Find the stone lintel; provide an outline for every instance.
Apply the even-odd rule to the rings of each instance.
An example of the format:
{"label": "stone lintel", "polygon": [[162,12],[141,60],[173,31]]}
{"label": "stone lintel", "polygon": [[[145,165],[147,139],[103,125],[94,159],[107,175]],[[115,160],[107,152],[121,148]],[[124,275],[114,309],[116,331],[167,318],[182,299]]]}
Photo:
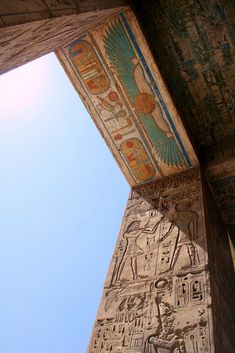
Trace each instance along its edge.
{"label": "stone lintel", "polygon": [[79,14],[89,12],[96,12],[102,10],[125,6],[129,5],[131,1],[125,0],[100,0],[102,1],[94,0],[88,0],[84,1],[74,0],[29,0],[25,1],[19,0],[2,0],[0,4],[0,26],[5,27],[13,26],[46,19],[50,19],[63,16]]}
{"label": "stone lintel", "polygon": [[9,27],[0,28],[0,74],[2,74],[50,52],[61,46],[75,37],[79,36],[86,32],[94,26],[102,22],[122,9],[118,8],[119,9],[108,9],[95,12],[83,13],[68,16],[64,16],[57,18],[46,19]]}
{"label": "stone lintel", "polygon": [[66,72],[99,130],[130,185],[134,186],[147,183],[152,180],[159,179],[187,169],[198,164],[198,161],[175,106],[166,87],[146,41],[133,12],[130,8],[114,16],[83,35],[79,36],[56,51],[58,57]]}

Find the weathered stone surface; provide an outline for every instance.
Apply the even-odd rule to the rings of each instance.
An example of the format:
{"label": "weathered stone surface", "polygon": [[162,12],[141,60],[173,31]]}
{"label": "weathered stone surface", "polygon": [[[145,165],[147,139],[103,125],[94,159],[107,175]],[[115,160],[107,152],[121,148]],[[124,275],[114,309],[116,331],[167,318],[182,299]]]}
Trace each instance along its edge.
{"label": "weathered stone surface", "polygon": [[204,167],[206,175],[210,185],[213,196],[219,211],[220,211],[224,224],[227,225],[229,231],[234,245],[235,245],[235,140],[233,139],[225,142],[212,147],[204,151]]}
{"label": "weathered stone surface", "polygon": [[235,326],[235,314],[234,310],[235,304],[235,298],[234,294],[235,288],[235,282],[234,269],[227,231],[224,226],[212,199],[207,183],[205,183],[203,189],[204,199],[205,219],[207,239],[208,256],[209,256],[208,266],[211,287],[212,307],[213,329],[213,338],[215,346],[215,352],[221,353],[219,352],[233,353],[235,350],[235,338],[234,334]]}
{"label": "weathered stone surface", "polygon": [[[234,135],[234,111],[235,81],[234,76],[235,54],[234,50],[235,36],[235,6],[233,0],[217,0],[203,1],[199,0],[121,1],[85,1],[71,0],[67,1],[53,0],[49,1],[35,0],[22,1],[18,0],[9,1],[3,0],[0,5],[0,25],[5,26],[46,19],[51,19],[56,16],[67,15],[84,11],[94,11],[106,8],[130,4],[134,4],[135,10],[159,67],[187,129],[195,143],[198,149],[226,140],[227,136]],[[30,26],[26,30],[31,31]]]}
{"label": "weathered stone surface", "polygon": [[64,16],[61,18],[49,19],[6,28],[0,28],[0,74],[4,73],[54,50],[58,47],[87,31],[93,26],[100,23],[119,11],[119,9],[111,9],[97,12],[87,13],[69,16]]}
{"label": "weathered stone surface", "polygon": [[235,54],[234,48],[235,42],[235,0],[210,0],[206,1],[196,0],[146,0],[144,1],[134,1],[138,18],[143,27],[151,48],[158,63],[161,72],[166,81],[171,94],[178,108],[187,128],[199,149],[224,140],[229,136],[234,135],[235,127]]}
{"label": "weathered stone surface", "polygon": [[5,27],[9,26],[22,24],[35,21],[39,21],[45,19],[51,19],[51,18],[69,15],[86,12],[97,11],[112,8],[128,5],[129,1],[125,0],[111,0],[113,1],[105,0],[88,0],[84,1],[80,0],[10,0],[2,0],[0,4],[0,26]]}
{"label": "weathered stone surface", "polygon": [[[78,35],[89,28],[91,23],[103,18],[103,12],[89,14],[82,19],[80,15],[64,16],[73,11],[89,11],[132,3],[138,16],[153,53],[169,89],[192,142],[198,151],[201,150],[201,155],[203,160],[207,151],[203,151],[204,146],[212,147],[225,142],[229,136],[234,135],[234,96],[235,92],[234,63],[235,4],[233,0],[211,0],[205,3],[199,0],[129,1],[53,1],[31,0],[23,1],[15,0],[9,1],[3,0],[0,4],[0,26],[8,26],[14,24],[25,23],[24,26],[0,29],[1,46],[0,61],[1,72],[5,72],[52,50],[73,38],[73,32]],[[226,174],[227,167],[222,167],[223,173],[220,178],[213,180],[213,185],[216,195],[224,191],[218,191],[219,180],[229,179],[229,185],[235,174]],[[230,201],[226,203],[227,224],[233,223],[233,197],[229,197]],[[221,164],[215,155],[214,165]],[[231,158],[227,166],[235,165]],[[62,16],[64,17],[54,20],[53,16]],[[47,18],[43,21],[24,23]]]}
{"label": "weathered stone surface", "polygon": [[57,50],[57,54],[66,71],[85,104],[105,140],[119,164],[130,185],[136,185],[187,169],[198,162],[179,117],[159,72],[154,62],[147,45],[132,11],[127,10],[114,17],[63,47]]}
{"label": "weathered stone surface", "polygon": [[[162,145],[162,139],[157,151],[150,147],[152,129],[145,131],[140,113],[154,116],[155,101],[138,88],[143,84],[135,84],[142,95],[136,99],[131,96],[118,71],[122,51],[114,50],[115,31],[121,31],[115,20],[110,26],[103,24],[121,10],[95,11],[131,3],[135,5],[135,10],[170,93],[166,90],[161,77],[135,20],[127,19],[139,47],[143,45],[150,71],[160,88],[160,93],[173,117],[176,130],[171,126],[175,141],[177,130],[189,156],[195,162],[194,154],[170,97],[172,97],[193,143],[196,147],[219,210],[231,234],[235,236],[235,163],[234,159],[235,103],[235,4],[233,0],[173,0],[115,1],[41,0],[9,1],[3,0],[0,4],[0,60],[1,72],[5,72],[60,47],[64,47],[64,65],[79,92],[81,87],[73,77],[79,76],[79,64],[70,57],[69,50],[86,31],[86,38],[98,57],[103,59],[102,64],[108,75],[112,88],[112,95],[98,92],[92,96],[99,100],[102,109],[101,120],[112,118],[112,114],[118,115],[121,132],[123,127],[119,120],[128,121],[125,111],[131,112],[137,121],[136,130],[144,143],[145,153],[139,153],[140,145],[134,142],[129,156],[137,163],[131,168],[139,173],[138,163],[149,166],[149,160],[159,166],[162,162],[158,154]],[[204,352],[231,353],[235,351],[233,334],[235,321],[232,317],[234,305],[234,274],[231,269],[231,254],[228,248],[228,238],[206,184],[203,191],[198,170],[192,169],[187,172],[146,185],[132,191],[106,282],[103,297],[88,352],[93,353],[199,353]],[[136,46],[132,60],[138,58],[138,65],[132,61],[133,77],[148,73]],[[156,172],[157,177],[182,170],[173,164],[165,173]],[[123,31],[117,34],[118,49],[122,49]],[[93,115],[93,109],[87,97],[83,91],[83,99]],[[102,33],[89,31],[92,27],[101,25]],[[133,45],[133,40],[125,25],[125,32]],[[117,146],[117,161],[121,153],[121,147]],[[127,175],[124,164],[119,163]],[[133,73],[139,67],[139,75]],[[97,119],[97,126],[103,131]],[[157,95],[162,109],[162,102]]]}
{"label": "weathered stone surface", "polygon": [[[221,224],[208,195],[203,196],[199,170],[193,169],[186,172],[132,190],[128,202],[120,232],[105,284],[103,295],[87,353],[113,352],[118,353],[148,353],[185,352],[189,353],[210,352],[232,353],[234,339],[228,331],[234,327],[229,303],[234,289],[231,257],[222,233],[226,231]],[[221,319],[223,327],[220,333],[220,323]],[[222,318],[225,312],[227,318]],[[216,215],[217,221],[213,220]]]}

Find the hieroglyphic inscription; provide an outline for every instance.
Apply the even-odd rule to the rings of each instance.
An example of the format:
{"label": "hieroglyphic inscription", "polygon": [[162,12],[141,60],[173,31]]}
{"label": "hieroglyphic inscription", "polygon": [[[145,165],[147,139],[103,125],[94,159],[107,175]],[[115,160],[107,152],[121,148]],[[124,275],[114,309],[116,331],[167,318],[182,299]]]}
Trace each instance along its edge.
{"label": "hieroglyphic inscription", "polygon": [[235,0],[212,0],[208,1],[194,0],[161,0],[157,1],[145,0],[145,2],[136,2],[137,11],[146,31],[152,49],[156,54],[156,58],[171,90],[181,110],[182,114],[186,118],[188,127],[199,146],[208,146],[225,139],[229,136],[233,135],[235,123],[234,77],[235,59],[234,45],[235,33],[234,29],[235,17]]}
{"label": "hieroglyphic inscription", "polygon": [[72,39],[75,34],[79,35],[90,28],[94,23],[98,24],[119,11],[118,9],[108,9],[99,11],[100,12],[76,14],[59,18],[53,18],[41,20],[30,23],[26,23],[12,27],[0,28],[0,72],[1,74],[26,63],[50,52]]}
{"label": "hieroglyphic inscription", "polygon": [[[159,175],[156,165],[151,157],[149,152],[145,145],[134,119],[133,114],[123,99],[123,95],[107,69],[106,64],[100,56],[94,42],[93,38],[90,34],[72,42],[64,49],[64,53],[71,63],[76,76],[89,98],[90,103],[99,118],[99,124],[101,131],[105,130],[105,135],[107,135],[114,145],[115,153],[120,153],[121,160],[129,171],[136,182],[150,180]],[[87,99],[84,103],[87,104]],[[131,184],[134,181],[130,180]]]}
{"label": "hieroglyphic inscription", "polygon": [[206,243],[203,219],[203,210],[201,190],[198,170],[194,169],[159,183],[154,182],[146,187],[141,187],[131,191],[121,229],[106,281],[103,295],[93,333],[90,342],[88,353],[176,353],[185,352],[189,353],[212,352],[210,336],[210,327],[208,295],[208,281]]}
{"label": "hieroglyphic inscription", "polygon": [[211,182],[212,192],[213,190],[213,195],[215,199],[219,209],[222,215],[224,222],[231,227],[231,231],[235,232],[235,176],[230,176],[230,177],[215,181]]}
{"label": "hieroglyphic inscription", "polygon": [[181,124],[176,110],[166,89],[139,27],[134,14],[131,10],[125,10],[105,22],[57,50],[57,54],[86,106],[105,140],[119,164],[129,183],[133,186],[142,184],[163,176],[175,173],[197,164],[197,160]]}

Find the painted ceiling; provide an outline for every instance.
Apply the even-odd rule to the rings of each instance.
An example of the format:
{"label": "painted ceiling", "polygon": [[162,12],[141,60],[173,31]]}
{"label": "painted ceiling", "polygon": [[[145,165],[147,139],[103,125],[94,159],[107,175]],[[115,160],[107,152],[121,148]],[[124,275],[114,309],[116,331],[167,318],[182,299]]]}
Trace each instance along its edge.
{"label": "painted ceiling", "polygon": [[[212,189],[215,200],[225,222],[233,233],[235,242],[234,184],[235,168],[235,9],[235,0],[130,0],[96,1],[64,0],[10,1],[5,0],[0,2],[0,31],[1,35],[0,72],[5,72],[57,48],[62,47],[58,52],[59,57],[78,92],[82,97],[96,124],[130,184],[135,185],[176,172],[196,163],[195,156],[181,123],[181,119],[194,146]],[[110,85],[104,93],[91,93],[87,87],[79,61],[79,57],[73,49],[79,42],[83,42],[85,50],[92,52],[97,64],[94,69],[103,73]],[[158,67],[153,63],[153,59],[135,18],[128,11],[116,18],[113,17],[123,9],[113,7],[130,5],[137,17]],[[112,41],[121,35],[122,39],[117,40],[117,49]],[[167,91],[158,70],[159,69],[167,86]],[[173,105],[168,93],[169,92],[177,109]],[[129,56],[134,52],[133,60]]]}
{"label": "painted ceiling", "polygon": [[197,164],[197,160],[181,121],[147,45],[132,10],[125,10],[92,30],[75,39],[56,52],[68,75],[121,168],[128,181],[132,186],[144,183],[188,168]]}
{"label": "painted ceiling", "polygon": [[134,1],[139,20],[143,27],[153,53],[179,112],[198,150],[226,140],[228,137],[235,136],[235,0],[229,0],[149,0],[143,1]]}
{"label": "painted ceiling", "polygon": [[235,166],[235,21],[235,0],[146,0],[144,1],[134,1],[136,14],[145,34],[159,68],[192,142],[196,147],[201,163],[204,167],[214,198],[223,218],[229,229],[235,245],[235,198],[234,194]]}

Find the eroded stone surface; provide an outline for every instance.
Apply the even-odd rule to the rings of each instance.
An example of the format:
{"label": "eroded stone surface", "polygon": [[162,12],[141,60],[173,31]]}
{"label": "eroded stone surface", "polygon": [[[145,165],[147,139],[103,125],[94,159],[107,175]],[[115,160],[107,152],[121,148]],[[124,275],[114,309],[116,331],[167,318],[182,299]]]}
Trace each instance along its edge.
{"label": "eroded stone surface", "polygon": [[205,151],[205,156],[204,154],[205,161],[204,165],[207,178],[209,182],[214,199],[222,217],[224,224],[227,225],[228,229],[230,233],[232,242],[235,246],[235,140],[232,139],[227,141],[226,143],[216,145]]}
{"label": "eroded stone surface", "polygon": [[[221,352],[232,353],[234,340],[231,331],[234,326],[233,316],[229,302],[233,302],[232,295],[234,287],[234,279],[232,261],[225,238],[226,231],[222,224],[208,192],[203,192],[199,170],[194,168],[186,172],[132,190],[128,202],[105,284],[103,295],[87,353],[178,353]],[[205,197],[207,201],[204,205]],[[216,216],[216,221],[212,218]]]}
{"label": "eroded stone surface", "polygon": [[117,353],[188,352],[213,352],[213,346],[211,332],[210,306],[211,302],[207,267],[208,263],[207,254],[207,247],[202,196],[198,170],[192,170],[185,174],[177,176],[159,183],[155,183],[132,192],[129,198],[120,233],[105,284],[104,292],[88,351],[90,353],[113,352]]}
{"label": "eroded stone surface", "polygon": [[118,7],[127,5],[129,1],[121,0],[98,0],[100,1],[92,0],[41,0],[2,0],[0,6],[0,27],[5,27],[15,25],[23,24],[29,22],[40,21],[44,19],[48,19],[80,13],[95,11]]}
{"label": "eroded stone surface", "polygon": [[80,34],[108,18],[120,10],[110,9],[97,12],[87,13],[60,17],[62,18],[47,19],[10,27],[0,28],[0,74],[4,73],[39,57],[53,51],[57,48]]}
{"label": "eroded stone surface", "polygon": [[[88,350],[89,353],[173,353],[234,352],[233,331],[235,321],[232,317],[235,291],[226,231],[210,197],[207,185],[204,189],[204,205],[202,198],[201,183],[197,169],[135,189],[131,194],[105,286],[102,300]],[[69,42],[69,46],[64,46],[64,53],[71,68],[64,64],[73,81],[75,76],[83,74],[75,49],[89,48],[86,53],[102,59],[95,69],[109,78],[103,80],[103,89],[91,87],[93,98],[92,105],[99,110],[101,119],[113,122],[112,128],[121,128],[115,136],[131,133],[129,128],[135,125],[136,131],[131,140],[123,139],[124,145],[117,144],[117,161],[122,153],[127,156],[134,177],[128,181],[132,184],[137,175],[141,178],[137,183],[184,169],[175,160],[169,159],[171,149],[166,149],[165,160],[161,149],[165,139],[160,138],[154,148],[152,129],[147,130],[143,118],[157,116],[156,102],[163,108],[159,94],[154,93],[152,98],[153,82],[146,79],[148,72],[133,40],[144,46],[144,56],[155,79],[157,70],[136,22],[127,17],[134,39],[121,18],[121,27],[116,19],[100,28],[100,32],[90,32],[84,37],[80,37],[93,26],[103,22],[114,15],[116,10],[81,15],[70,15],[78,12],[113,6],[120,2],[74,1],[47,0],[25,1],[1,1],[0,26],[1,43],[1,68],[2,72],[18,66]],[[234,32],[235,9],[233,0],[213,0],[209,1],[191,0],[172,0],[150,1],[133,1],[152,51],[190,134],[202,156],[201,160],[206,159],[205,169],[218,207],[231,232],[235,231],[234,224],[234,193],[235,185],[234,142],[224,144],[228,137],[234,135]],[[129,86],[120,73],[119,59],[124,67],[123,59],[130,49],[122,51],[123,38],[122,25],[134,52],[129,62],[137,93],[133,96]],[[173,118],[176,129],[159,124],[159,128],[164,132],[168,142],[173,134],[179,151],[178,162],[182,154],[181,145],[176,137],[177,130],[190,159],[195,160],[184,130]],[[164,98],[171,113],[174,108],[170,96],[164,87]],[[84,93],[83,100],[93,115],[93,107]],[[117,32],[117,37],[118,51],[112,46]],[[22,26],[6,27],[20,23],[26,23]],[[96,119],[98,126],[106,139],[105,134]],[[166,172],[161,173],[161,161]],[[135,118],[130,120],[129,110]],[[84,75],[83,86],[88,82]],[[203,150],[206,145],[213,150]],[[213,321],[211,317],[211,303],[213,310]],[[63,16],[57,20],[52,17]],[[127,168],[120,162],[121,168]]]}
{"label": "eroded stone surface", "polygon": [[157,1],[147,0],[145,1],[134,1],[140,22],[143,26],[147,37],[162,74],[166,81],[172,95],[192,137],[199,148],[223,141],[229,136],[234,136],[235,126],[235,53],[234,49],[235,37],[235,0],[161,0]]}

